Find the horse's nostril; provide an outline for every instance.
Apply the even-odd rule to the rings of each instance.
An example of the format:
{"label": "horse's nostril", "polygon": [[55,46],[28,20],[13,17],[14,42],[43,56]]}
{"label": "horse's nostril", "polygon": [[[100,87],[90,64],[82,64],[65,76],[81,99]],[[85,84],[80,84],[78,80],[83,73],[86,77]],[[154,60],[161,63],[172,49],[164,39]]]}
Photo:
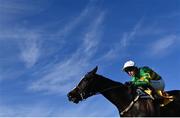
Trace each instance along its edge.
{"label": "horse's nostril", "polygon": [[70,96],[68,93],[67,97],[69,98]]}
{"label": "horse's nostril", "polygon": [[69,100],[70,102],[72,98],[70,94],[67,94],[67,96]]}
{"label": "horse's nostril", "polygon": [[67,94],[67,97],[70,98],[72,96],[69,94]]}

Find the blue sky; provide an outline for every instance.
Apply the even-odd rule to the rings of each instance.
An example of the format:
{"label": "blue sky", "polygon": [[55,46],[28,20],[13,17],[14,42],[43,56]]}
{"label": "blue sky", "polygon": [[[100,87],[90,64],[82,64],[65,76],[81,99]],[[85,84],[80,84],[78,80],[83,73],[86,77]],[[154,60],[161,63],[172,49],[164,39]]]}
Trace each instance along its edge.
{"label": "blue sky", "polygon": [[167,0],[138,0],[134,1],[130,0],[0,0],[0,90],[0,116],[41,116],[45,117],[52,116],[56,117],[65,116],[118,116],[117,109],[108,101],[100,95],[91,97],[77,105],[68,101],[66,95],[80,80],[83,75],[97,65],[99,66],[98,73],[114,80],[124,82],[130,79],[126,74],[121,71],[124,62],[130,59],[134,60],[138,66],[148,65],[155,70],[165,79],[166,85],[166,90],[180,89],[179,85],[180,81],[179,71],[180,61],[180,4],[180,0],[175,0],[171,1]]}

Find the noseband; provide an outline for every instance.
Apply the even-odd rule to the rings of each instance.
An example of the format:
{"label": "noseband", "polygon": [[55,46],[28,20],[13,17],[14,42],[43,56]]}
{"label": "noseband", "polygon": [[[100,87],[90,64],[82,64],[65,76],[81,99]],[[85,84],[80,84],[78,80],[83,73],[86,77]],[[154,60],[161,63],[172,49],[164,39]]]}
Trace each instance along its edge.
{"label": "noseband", "polygon": [[79,89],[78,93],[83,101],[85,99],[87,98],[85,96],[89,95],[90,96],[97,94],[98,93],[89,92],[88,94],[84,91],[78,86],[77,85],[78,91]]}

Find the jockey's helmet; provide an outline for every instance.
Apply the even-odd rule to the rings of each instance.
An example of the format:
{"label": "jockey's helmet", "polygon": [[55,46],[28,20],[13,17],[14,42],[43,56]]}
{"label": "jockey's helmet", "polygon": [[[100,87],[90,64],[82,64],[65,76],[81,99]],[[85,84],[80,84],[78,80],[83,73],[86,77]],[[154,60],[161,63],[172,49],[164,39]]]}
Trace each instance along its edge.
{"label": "jockey's helmet", "polygon": [[130,60],[126,62],[125,62],[123,67],[123,71],[125,71],[129,68],[134,68],[135,67],[136,69],[135,62],[131,60]]}

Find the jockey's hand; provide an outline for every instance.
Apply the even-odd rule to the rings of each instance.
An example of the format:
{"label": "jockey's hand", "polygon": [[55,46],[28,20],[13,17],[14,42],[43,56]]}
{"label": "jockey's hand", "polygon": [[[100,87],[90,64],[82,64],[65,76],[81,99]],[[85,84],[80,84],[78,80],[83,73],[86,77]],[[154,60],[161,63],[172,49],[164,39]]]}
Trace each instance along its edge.
{"label": "jockey's hand", "polygon": [[151,85],[145,84],[140,86],[145,89],[149,89],[153,90],[154,89]]}

